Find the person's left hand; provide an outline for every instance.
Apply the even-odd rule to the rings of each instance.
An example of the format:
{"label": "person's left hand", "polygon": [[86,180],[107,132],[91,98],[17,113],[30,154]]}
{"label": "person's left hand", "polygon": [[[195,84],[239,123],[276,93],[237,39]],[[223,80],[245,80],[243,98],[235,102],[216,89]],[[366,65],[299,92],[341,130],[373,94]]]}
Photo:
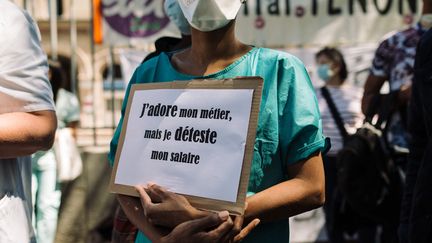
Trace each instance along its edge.
{"label": "person's left hand", "polygon": [[252,230],[256,228],[260,222],[261,221],[257,218],[252,221],[237,234],[232,241],[233,242],[240,242],[248,235],[252,232]]}
{"label": "person's left hand", "polygon": [[206,216],[207,214],[194,208],[185,197],[168,191],[160,186],[154,185],[149,185],[146,189],[142,186],[137,186],[136,189],[140,195],[142,205],[148,221],[156,226],[160,226],[169,228],[173,228],[184,222]]}
{"label": "person's left hand", "polygon": [[[154,230],[161,229],[159,226],[166,228],[174,228],[183,224],[180,230],[190,223],[184,224],[183,223],[213,215],[213,213],[198,210],[192,206],[190,204],[185,197],[168,191],[160,186],[154,185],[150,185],[146,188],[139,186],[135,187],[140,195],[142,207],[146,216],[146,220],[151,223]],[[243,229],[244,215],[241,215],[227,221],[220,229],[221,231],[225,232],[229,227],[229,231],[221,235],[218,230],[212,231],[212,233],[205,236],[217,237],[219,242],[241,242],[261,221],[258,219],[251,220]],[[170,236],[177,236],[179,231],[177,230]],[[159,235],[161,236],[166,234],[166,231]]]}
{"label": "person's left hand", "polygon": [[188,242],[192,243],[199,242],[204,242],[213,243],[224,242],[224,238],[229,234],[233,227],[233,223],[227,211],[217,213],[212,213],[205,217],[185,222],[179,225],[175,228],[167,235],[161,238],[160,243],[167,243]]}
{"label": "person's left hand", "polygon": [[161,243],[193,242],[204,242],[215,243],[219,242],[230,243],[235,243],[240,242],[259,224],[260,220],[258,219],[252,220],[246,227],[242,228],[244,216],[234,216],[234,223],[226,210],[217,214],[210,212],[208,216],[197,219],[184,222],[176,227],[168,234],[159,239]]}
{"label": "person's left hand", "polygon": [[[244,220],[244,216],[246,215],[240,215],[236,216],[233,216],[233,226],[229,234],[228,234],[224,237],[223,242],[240,242],[257,226],[260,222],[261,221],[257,218],[251,221],[244,227],[243,228]],[[246,201],[245,210],[247,210],[248,204]]]}

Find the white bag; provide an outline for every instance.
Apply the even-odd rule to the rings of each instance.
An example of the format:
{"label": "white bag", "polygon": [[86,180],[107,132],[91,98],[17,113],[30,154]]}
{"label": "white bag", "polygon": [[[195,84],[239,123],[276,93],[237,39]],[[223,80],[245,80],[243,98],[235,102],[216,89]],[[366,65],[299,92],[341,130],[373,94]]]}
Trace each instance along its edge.
{"label": "white bag", "polygon": [[57,130],[56,138],[54,144],[54,151],[57,163],[57,180],[60,182],[64,182],[71,181],[77,178],[81,174],[82,170],[82,161],[80,153],[75,140],[72,134],[72,130],[69,128],[63,128]]}

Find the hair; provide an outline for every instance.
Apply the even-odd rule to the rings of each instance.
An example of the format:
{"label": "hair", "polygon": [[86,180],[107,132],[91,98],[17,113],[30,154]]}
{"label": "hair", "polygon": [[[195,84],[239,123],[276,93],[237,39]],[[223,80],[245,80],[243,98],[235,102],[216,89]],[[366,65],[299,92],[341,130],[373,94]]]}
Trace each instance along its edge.
{"label": "hair", "polygon": [[64,88],[65,81],[66,79],[66,75],[60,63],[55,61],[49,60],[48,62],[49,68],[50,74],[51,72],[50,80],[49,80],[51,84],[53,92],[54,97],[54,101],[56,101],[57,95],[60,88]]}
{"label": "hair", "polygon": [[342,54],[338,49],[329,47],[325,47],[316,54],[315,57],[317,59],[321,56],[323,55],[330,59],[330,60],[338,65],[339,65],[340,69],[339,73],[339,77],[342,81],[342,83],[345,82],[348,76],[348,72],[346,63]]}

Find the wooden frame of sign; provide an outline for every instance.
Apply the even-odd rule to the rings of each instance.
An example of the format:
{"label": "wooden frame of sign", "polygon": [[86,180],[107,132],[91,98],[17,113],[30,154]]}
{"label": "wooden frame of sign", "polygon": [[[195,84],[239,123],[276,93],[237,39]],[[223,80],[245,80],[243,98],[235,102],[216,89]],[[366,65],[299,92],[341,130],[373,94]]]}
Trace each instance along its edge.
{"label": "wooden frame of sign", "polygon": [[244,215],[246,195],[253,156],[253,150],[256,132],[263,85],[263,80],[259,77],[240,77],[235,79],[215,80],[203,80],[181,81],[158,83],[136,84],[132,86],[130,93],[118,146],[116,153],[115,160],[110,182],[110,192],[115,193],[138,197],[139,195],[133,186],[116,184],[115,179],[124,142],[131,105],[135,91],[140,90],[165,89],[253,89],[252,103],[244,155],[236,203],[187,195],[184,195],[194,207],[204,210],[213,211],[221,211],[226,210],[235,215]]}

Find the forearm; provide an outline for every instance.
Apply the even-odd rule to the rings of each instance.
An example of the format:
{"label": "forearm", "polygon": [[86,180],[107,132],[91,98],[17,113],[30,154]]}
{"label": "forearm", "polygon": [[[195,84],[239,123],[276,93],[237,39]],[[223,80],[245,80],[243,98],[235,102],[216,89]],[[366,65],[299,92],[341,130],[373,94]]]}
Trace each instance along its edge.
{"label": "forearm", "polygon": [[282,220],[301,213],[314,209],[323,205],[325,199],[324,194],[324,188],[319,188],[301,179],[295,178],[276,185],[247,198],[248,206],[245,216],[245,221],[248,222],[258,217],[263,222]]}
{"label": "forearm", "polygon": [[282,220],[287,219],[290,217],[316,208],[322,206],[325,200],[325,184],[323,164],[321,154],[318,152],[307,159],[288,166],[287,170],[287,174],[290,179],[281,183],[275,185],[252,196],[247,199],[248,205],[245,216],[246,223],[258,217],[263,222]]}
{"label": "forearm", "polygon": [[398,95],[398,99],[399,105],[403,106],[408,104],[411,98],[412,89],[411,84],[407,85],[403,85],[400,89],[400,91]]}
{"label": "forearm", "polygon": [[56,128],[57,127],[56,118],[54,111],[42,111],[38,112],[28,113],[21,112],[0,114],[0,158],[10,158],[29,155],[39,150],[48,150],[52,145],[54,140]]}
{"label": "forearm", "polygon": [[387,80],[387,77],[381,77],[377,76],[370,74],[372,75],[369,75],[366,81],[364,88],[364,93],[361,106],[362,111],[365,115],[367,113],[372,101],[373,101],[374,97],[380,93],[381,88],[386,80]]}
{"label": "forearm", "polygon": [[79,121],[73,121],[75,122],[71,122],[66,125],[66,127],[71,129],[72,133],[72,135],[77,142],[78,134],[77,136],[77,132],[79,125]]}
{"label": "forearm", "polygon": [[365,93],[362,99],[361,104],[361,109],[363,113],[367,115],[367,113],[369,109],[370,104],[375,96],[376,96],[376,94],[366,93]]}

